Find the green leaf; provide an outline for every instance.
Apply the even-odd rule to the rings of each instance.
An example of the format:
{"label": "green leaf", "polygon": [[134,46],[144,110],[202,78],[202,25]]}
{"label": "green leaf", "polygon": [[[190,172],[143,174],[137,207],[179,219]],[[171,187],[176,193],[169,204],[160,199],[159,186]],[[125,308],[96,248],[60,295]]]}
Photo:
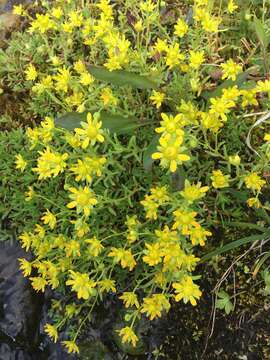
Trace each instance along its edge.
{"label": "green leaf", "polygon": [[216,302],[216,308],[217,308],[221,310],[225,310],[225,313],[228,315],[232,310],[233,312],[234,307],[232,302],[231,302],[229,294],[222,290],[217,295],[219,299]]}
{"label": "green leaf", "polygon": [[204,262],[209,260],[213,257],[232,250],[241,246],[248,243],[266,239],[270,236],[270,230],[266,230],[263,235],[254,235],[237,240],[229,243],[209,253],[202,257],[200,262]]}
{"label": "green leaf", "polygon": [[253,23],[256,34],[258,39],[261,44],[261,46],[265,49],[268,47],[269,43],[269,38],[267,35],[263,25],[262,21],[255,17]]}
{"label": "green leaf", "polygon": [[[112,132],[119,134],[124,134],[129,133],[140,126],[145,125],[147,123],[140,124],[136,117],[125,117],[118,115],[112,114],[101,110],[100,115],[100,119],[102,123],[103,128],[109,129]],[[62,127],[68,130],[72,130],[77,127],[80,127],[80,122],[87,120],[87,112],[81,113],[72,112],[66,114],[55,120],[55,124],[60,127]],[[91,112],[92,114],[95,112]]]}
{"label": "green leaf", "polygon": [[145,170],[150,171],[152,167],[154,160],[152,159],[152,155],[156,150],[158,144],[159,136],[155,135],[152,140],[144,152],[143,157],[143,165]]}
{"label": "green leaf", "polygon": [[158,85],[153,79],[130,72],[124,70],[120,70],[110,71],[103,67],[98,67],[90,65],[87,68],[91,75],[97,79],[104,82],[112,83],[113,85],[124,86],[128,85],[135,88],[142,89],[154,89],[158,87]]}

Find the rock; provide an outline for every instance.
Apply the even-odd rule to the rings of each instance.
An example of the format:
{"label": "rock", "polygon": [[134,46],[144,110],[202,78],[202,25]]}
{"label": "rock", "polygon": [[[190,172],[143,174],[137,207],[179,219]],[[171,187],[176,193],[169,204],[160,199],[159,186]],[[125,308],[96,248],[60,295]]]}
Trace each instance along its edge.
{"label": "rock", "polygon": [[16,346],[23,344],[23,349],[31,351],[37,347],[40,317],[43,304],[43,296],[33,291],[28,279],[24,278],[19,268],[18,258],[23,257],[29,258],[29,256],[23,251],[18,243],[13,244],[7,242],[0,242],[0,336],[3,335],[10,339],[11,344],[16,343]]}

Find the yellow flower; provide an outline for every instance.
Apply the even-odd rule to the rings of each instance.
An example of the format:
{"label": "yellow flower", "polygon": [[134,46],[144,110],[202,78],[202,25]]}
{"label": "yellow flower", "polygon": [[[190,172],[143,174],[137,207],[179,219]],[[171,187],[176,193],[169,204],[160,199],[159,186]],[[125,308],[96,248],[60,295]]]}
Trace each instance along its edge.
{"label": "yellow flower", "polygon": [[221,120],[218,116],[218,115],[213,112],[212,113],[206,112],[201,112],[200,114],[202,126],[206,129],[208,129],[215,133],[223,126],[223,124]]}
{"label": "yellow flower", "polygon": [[159,152],[153,153],[152,156],[153,160],[160,159],[160,164],[162,167],[169,168],[171,172],[175,172],[177,168],[177,165],[181,165],[184,162],[190,160],[190,156],[189,156],[185,154],[181,153],[181,146],[183,142],[183,138],[179,137],[175,139],[171,137],[161,137],[159,141],[160,145],[158,148]]}
{"label": "yellow flower", "polygon": [[176,43],[168,47],[166,53],[167,51],[166,58],[166,65],[171,69],[176,66],[179,65],[182,60],[184,60],[185,56],[184,55],[180,53],[179,45],[180,44]]}
{"label": "yellow flower", "polygon": [[268,142],[270,141],[270,133],[266,133],[264,136],[264,140]]}
{"label": "yellow flower", "polygon": [[229,101],[223,97],[221,98],[210,98],[210,104],[211,102],[210,110],[210,114],[213,114],[213,116],[220,117],[221,117],[222,121],[227,121],[227,113],[229,113],[231,108],[235,106],[235,102],[231,100]]}
{"label": "yellow flower", "polygon": [[247,90],[241,90],[240,95],[241,93],[242,99],[242,107],[244,107],[244,108],[250,105],[257,106],[258,106],[258,102],[256,98],[256,89],[251,89]]}
{"label": "yellow flower", "polygon": [[44,278],[40,277],[31,277],[30,280],[31,280],[31,284],[34,290],[38,292],[40,291],[43,292],[45,291],[45,286],[47,285],[47,281]]}
{"label": "yellow flower", "polygon": [[16,166],[16,169],[20,169],[22,173],[24,171],[26,166],[27,166],[27,161],[23,159],[22,155],[20,154],[18,154],[14,157],[16,158],[15,162]]}
{"label": "yellow flower", "polygon": [[73,201],[67,204],[67,207],[71,209],[76,207],[77,212],[78,214],[82,212],[83,212],[86,217],[88,217],[93,207],[93,206],[97,204],[97,200],[94,193],[89,187],[85,186],[84,188],[80,187],[77,189],[73,187],[70,187],[69,190],[72,194],[68,196],[73,200]]}
{"label": "yellow flower", "polygon": [[19,236],[19,237],[21,244],[22,248],[25,248],[26,251],[30,251],[29,250],[32,244],[33,240],[33,238],[30,233],[24,232]]}
{"label": "yellow flower", "polygon": [[189,230],[193,229],[191,228],[193,227],[198,225],[198,224],[195,220],[197,213],[192,211],[187,211],[179,209],[173,212],[174,218],[175,221],[173,225],[173,229],[181,229],[181,233],[184,235],[185,235],[189,234]]}
{"label": "yellow flower", "polygon": [[59,92],[63,92],[66,93],[68,92],[68,88],[71,78],[70,70],[65,67],[62,67],[64,68],[58,70],[58,74],[54,76],[54,80],[56,81],[55,85],[55,89]]}
{"label": "yellow flower", "polygon": [[31,26],[29,30],[30,33],[37,31],[41,32],[43,34],[49,30],[53,29],[55,28],[55,24],[53,20],[51,19],[50,18],[49,14],[37,14],[36,17],[36,19],[31,22]]}
{"label": "yellow flower", "polygon": [[161,317],[161,313],[163,310],[168,311],[170,308],[170,304],[168,300],[165,295],[161,294],[154,294],[150,297],[148,297],[144,298],[142,307],[141,312],[144,313],[152,320],[156,317]]}
{"label": "yellow flower", "polygon": [[91,74],[87,72],[83,72],[81,75],[80,79],[80,83],[85,86],[87,86],[91,84],[92,82],[93,84],[94,79],[92,75]]}
{"label": "yellow flower", "polygon": [[112,105],[115,106],[118,104],[118,99],[113,95],[112,91],[109,87],[105,87],[102,91],[100,96],[102,101],[103,101],[104,106]]}
{"label": "yellow flower", "polygon": [[228,1],[228,5],[227,9],[228,7],[228,11],[231,15],[236,9],[237,11],[238,7],[234,2],[234,0],[230,0]]}
{"label": "yellow flower", "polygon": [[43,93],[47,90],[52,89],[53,85],[52,77],[50,75],[46,75],[48,76],[43,77],[40,82],[34,83],[36,84],[32,86],[32,91],[38,95],[44,94]]}
{"label": "yellow flower", "polygon": [[141,32],[144,28],[143,24],[141,19],[139,20],[134,24],[134,28],[137,32]]}
{"label": "yellow flower", "polygon": [[94,236],[94,237],[90,239],[86,239],[85,242],[85,243],[89,245],[87,250],[88,250],[90,255],[94,257],[97,257],[101,253],[104,248],[104,247],[98,239]]}
{"label": "yellow flower", "polygon": [[174,287],[176,293],[175,298],[177,302],[183,299],[184,303],[190,302],[194,307],[197,303],[196,299],[199,299],[202,293],[199,289],[198,285],[194,284],[191,277],[190,276],[186,276],[180,283],[173,283],[173,289]]}
{"label": "yellow flower", "polygon": [[204,246],[207,239],[207,236],[211,236],[212,234],[211,232],[204,229],[198,224],[193,228],[189,230],[190,239],[193,246],[195,246],[199,244],[200,246]]}
{"label": "yellow flower", "polygon": [[187,203],[192,203],[197,200],[198,200],[204,197],[206,192],[210,189],[209,188],[208,186],[201,187],[201,183],[200,182],[196,184],[189,184],[191,183],[187,180],[185,180],[185,187],[183,191],[179,193],[189,202]]}
{"label": "yellow flower", "polygon": [[223,74],[222,79],[230,79],[234,81],[236,80],[236,76],[241,72],[242,72],[242,67],[241,65],[236,63],[231,59],[230,59],[226,62],[221,64],[221,67],[223,71]]}
{"label": "yellow flower", "polygon": [[241,162],[241,157],[240,159],[239,155],[235,154],[237,155],[229,156],[229,162],[230,164],[235,166],[239,166]]}
{"label": "yellow flower", "polygon": [[32,200],[35,194],[35,193],[32,186],[28,186],[28,191],[25,192],[25,201],[28,202]]}
{"label": "yellow flower", "polygon": [[146,212],[146,218],[148,219],[152,219],[156,220],[157,218],[157,213],[158,207],[159,205],[153,200],[152,196],[146,195],[144,201],[143,199],[140,203],[143,205]]}
{"label": "yellow flower", "polygon": [[99,120],[99,114],[95,113],[93,117],[91,113],[87,113],[87,124],[86,122],[82,122],[81,124],[82,128],[76,128],[75,131],[81,138],[82,142],[82,148],[85,149],[88,147],[89,143],[94,146],[96,142],[104,142],[103,130],[99,128],[103,127],[102,126],[102,122],[97,120]]}
{"label": "yellow flower", "polygon": [[179,18],[175,26],[174,25],[175,32],[174,30],[174,34],[181,38],[188,32],[188,26],[184,20],[180,19]]}
{"label": "yellow flower", "polygon": [[162,93],[157,91],[153,90],[152,95],[151,94],[150,99],[156,107],[158,109],[159,109],[163,102],[165,98],[165,94]]}
{"label": "yellow flower", "polygon": [[33,81],[37,78],[38,74],[36,69],[34,65],[31,64],[29,65],[28,66],[24,72],[26,75],[26,80],[29,81]]}
{"label": "yellow flower", "polygon": [[66,281],[66,285],[71,286],[73,291],[77,293],[78,300],[79,299],[83,298],[82,299],[86,300],[90,297],[96,294],[96,290],[94,289],[96,285],[96,281],[95,283],[92,279],[89,279],[89,275],[85,273],[81,273],[73,271],[74,270],[69,270],[70,274],[70,279]]}
{"label": "yellow flower", "polygon": [[261,178],[256,172],[253,172],[246,176],[245,176],[244,180],[247,188],[256,191],[260,191],[262,187],[266,184],[266,181],[262,179]]}
{"label": "yellow flower", "polygon": [[18,260],[20,264],[19,267],[22,272],[23,272],[23,276],[26,277],[30,275],[32,271],[32,263],[28,261],[24,258],[19,258]]}
{"label": "yellow flower", "polygon": [[83,61],[81,60],[77,60],[79,61],[76,61],[73,65],[75,71],[79,74],[85,73],[87,71],[86,68],[86,67]]}
{"label": "yellow flower", "polygon": [[167,187],[165,186],[161,186],[163,187],[155,187],[150,189],[151,194],[151,198],[159,205],[162,205],[168,201],[169,201],[170,197],[168,196]]}
{"label": "yellow flower", "polygon": [[40,156],[37,161],[37,167],[32,169],[33,171],[38,173],[39,175],[39,180],[41,180],[52,176],[55,177],[60,173],[63,172],[66,166],[67,165],[65,161],[69,158],[67,153],[63,154],[63,155],[56,152],[55,153],[51,151],[49,147],[47,147],[43,152],[39,151]]}
{"label": "yellow flower", "polygon": [[129,272],[130,270],[131,272],[136,265],[136,262],[130,250],[126,250],[122,248],[118,248],[112,247],[110,252],[108,255],[108,257],[114,257],[116,263],[120,263],[123,269],[124,268],[129,268]]}
{"label": "yellow flower", "polygon": [[74,224],[75,229],[76,233],[76,235],[80,238],[87,234],[89,231],[90,230],[88,224],[85,222],[84,222],[82,218],[80,218],[76,220],[71,220],[71,223]]}
{"label": "yellow flower", "polygon": [[136,308],[139,308],[140,305],[139,304],[137,296],[134,292],[125,292],[118,298],[124,301],[123,302],[126,308],[132,307],[134,304]]}
{"label": "yellow flower", "polygon": [[217,189],[220,188],[224,188],[229,186],[229,181],[228,183],[229,175],[224,175],[221,170],[213,170],[213,174],[211,177],[213,187]]}
{"label": "yellow flower", "polygon": [[44,224],[48,224],[51,230],[55,228],[56,224],[56,219],[55,215],[51,213],[47,208],[45,213],[43,217],[40,219],[43,220]]}
{"label": "yellow flower", "polygon": [[162,40],[158,38],[154,46],[154,50],[160,53],[165,52],[169,51],[168,50],[168,45],[166,40]]}
{"label": "yellow flower", "polygon": [[51,12],[52,16],[56,18],[56,19],[60,19],[63,15],[63,11],[61,7],[56,7],[52,8]]}
{"label": "yellow flower", "polygon": [[79,349],[75,342],[73,341],[64,341],[60,342],[65,346],[69,354],[70,353],[79,353]]}
{"label": "yellow flower", "polygon": [[189,53],[190,55],[189,60],[189,64],[190,68],[197,70],[203,63],[205,59],[204,56],[204,51],[196,51],[190,50]]}
{"label": "yellow flower", "polygon": [[117,331],[121,337],[122,338],[122,342],[125,343],[127,342],[132,344],[133,347],[135,347],[138,341],[138,338],[134,332],[131,327],[127,326],[121,329],[122,330],[117,330]]}
{"label": "yellow flower", "polygon": [[266,92],[270,93],[270,80],[261,81],[261,80],[257,82],[256,88],[255,88],[257,92]]}
{"label": "yellow flower", "polygon": [[110,279],[106,279],[99,281],[98,284],[100,288],[101,293],[102,292],[107,291],[107,292],[109,291],[116,292],[115,281]]}
{"label": "yellow flower", "polygon": [[56,343],[58,339],[58,334],[57,329],[56,327],[52,325],[47,323],[46,325],[45,323],[44,329],[45,333],[47,333],[49,337],[53,340],[54,343]]}
{"label": "yellow flower", "polygon": [[143,256],[143,261],[149,265],[150,266],[154,266],[161,262],[162,260],[162,252],[159,243],[149,244],[146,243],[145,246],[147,249],[148,250],[144,250],[145,256]]}
{"label": "yellow flower", "polygon": [[166,225],[163,230],[155,230],[155,234],[157,237],[159,242],[171,243],[179,241],[179,237],[176,231],[174,231],[170,230],[168,226]]}
{"label": "yellow flower", "polygon": [[72,11],[68,14],[69,16],[70,23],[72,27],[79,27],[81,26],[83,22],[83,18],[82,14],[79,13],[79,11]]}
{"label": "yellow flower", "polygon": [[22,4],[18,4],[20,5],[14,5],[13,7],[13,11],[12,9],[13,14],[21,16],[25,16],[26,15],[26,11],[24,9]]}
{"label": "yellow flower", "polygon": [[[206,12],[202,15],[201,23],[203,28],[206,32],[209,32],[214,33],[218,32],[218,28],[221,22],[221,19],[215,17]],[[196,14],[197,16],[197,13]]]}
{"label": "yellow flower", "polygon": [[148,1],[141,1],[139,5],[140,5],[140,9],[144,12],[148,13],[152,13],[155,9],[157,5],[152,2],[151,0],[146,0]]}
{"label": "yellow flower", "polygon": [[250,198],[247,200],[247,204],[249,207],[253,207],[258,209],[258,208],[262,207],[262,205],[259,199],[257,198],[252,197],[254,198]]}
{"label": "yellow flower", "polygon": [[178,114],[174,117],[170,114],[171,115],[164,114],[166,113],[161,113],[161,116],[162,120],[159,125],[162,125],[154,130],[158,133],[162,133],[174,135],[177,135],[178,139],[182,139],[183,141],[184,133],[184,132],[181,127],[186,124],[183,120],[183,116],[182,114]]}
{"label": "yellow flower", "polygon": [[79,257],[81,255],[80,250],[80,243],[76,240],[72,240],[68,242],[65,242],[64,245],[67,258],[72,257]]}

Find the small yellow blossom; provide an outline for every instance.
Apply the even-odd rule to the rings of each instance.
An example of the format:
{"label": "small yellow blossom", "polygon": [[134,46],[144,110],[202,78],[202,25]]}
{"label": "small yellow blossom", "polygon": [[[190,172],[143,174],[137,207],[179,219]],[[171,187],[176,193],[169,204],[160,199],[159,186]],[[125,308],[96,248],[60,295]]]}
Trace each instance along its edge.
{"label": "small yellow blossom", "polygon": [[51,230],[55,228],[56,224],[56,218],[54,214],[53,214],[47,209],[45,213],[44,212],[44,216],[40,219],[43,220],[44,224],[48,224]]}
{"label": "small yellow blossom", "polygon": [[90,239],[86,239],[85,242],[88,246],[88,251],[91,256],[96,257],[101,253],[104,248],[104,247],[100,241],[94,236],[94,237]]}
{"label": "small yellow blossom", "polygon": [[226,62],[221,64],[221,67],[223,71],[223,74],[222,79],[227,79],[227,78],[232,80],[235,81],[238,74],[242,72],[242,67],[241,65],[236,63],[231,59],[230,59]]}
{"label": "small yellow blossom", "polygon": [[24,171],[27,165],[27,161],[23,159],[22,155],[21,154],[17,154],[15,158],[16,158],[15,162],[16,166],[16,169],[20,169],[22,173]]}
{"label": "small yellow blossom", "polygon": [[82,128],[77,128],[75,129],[75,133],[79,135],[82,141],[82,148],[85,149],[87,148],[89,144],[93,145],[97,142],[104,142],[103,130],[101,129],[102,125],[102,121],[98,121],[99,119],[99,114],[95,113],[93,117],[91,113],[87,113],[87,124],[86,122],[82,122],[81,124]]}
{"label": "small yellow blossom", "polygon": [[174,25],[175,32],[174,30],[174,34],[181,38],[188,32],[188,26],[184,20],[180,19],[179,18],[175,26]]}
{"label": "small yellow blossom", "polygon": [[270,142],[270,133],[266,133],[264,136],[264,140],[268,142]]}
{"label": "small yellow blossom", "polygon": [[69,354],[70,353],[75,353],[79,354],[79,349],[75,342],[73,341],[62,341],[61,344],[65,346]]}
{"label": "small yellow blossom", "polygon": [[158,109],[160,108],[165,98],[165,94],[162,93],[157,91],[153,90],[152,95],[151,94],[150,99],[156,107]]}
{"label": "small yellow blossom", "polygon": [[257,198],[252,197],[254,198],[249,198],[247,201],[247,205],[250,207],[258,208],[257,209],[262,207],[262,205],[259,199]]}
{"label": "small yellow blossom", "polygon": [[196,299],[199,299],[202,293],[199,289],[198,285],[194,284],[191,277],[190,276],[186,276],[180,283],[173,283],[173,289],[174,287],[176,293],[175,298],[177,302],[183,299],[184,303],[190,302],[194,307],[197,303]]}
{"label": "small yellow blossom", "polygon": [[67,93],[68,91],[69,84],[71,79],[71,75],[70,70],[65,67],[62,67],[64,68],[58,70],[58,74],[54,76],[55,84],[55,88],[58,92],[63,93],[61,92]]}
{"label": "small yellow blossom", "polygon": [[187,180],[185,180],[185,187],[183,191],[179,193],[189,202],[187,203],[192,203],[195,201],[200,199],[204,197],[209,188],[210,187],[206,186],[201,187],[201,183],[200,182],[196,184],[189,184],[191,183]]}
{"label": "small yellow blossom", "polygon": [[145,243],[146,250],[144,250],[145,256],[143,256],[143,261],[149,265],[150,266],[154,266],[161,262],[162,260],[162,254],[161,250],[160,245],[159,243],[149,244]]}
{"label": "small yellow blossom", "polygon": [[104,106],[113,105],[111,106],[116,106],[118,103],[118,99],[113,95],[112,90],[108,87],[104,87],[106,88],[102,89],[101,94],[100,96],[102,101],[104,105]]}
{"label": "small yellow blossom", "polygon": [[87,72],[83,72],[81,75],[80,80],[80,82],[83,86],[87,86],[93,83],[94,79],[92,75],[91,74]]}
{"label": "small yellow blossom", "polygon": [[136,265],[136,262],[130,250],[126,250],[122,248],[118,248],[112,247],[110,252],[108,255],[109,257],[113,257],[114,258],[116,263],[118,263],[120,262],[122,268],[129,268],[129,272],[130,270],[131,272]]}
{"label": "small yellow blossom", "polygon": [[153,160],[160,159],[160,164],[162,167],[169,168],[171,172],[175,172],[177,168],[177,166],[182,164],[184,162],[190,160],[190,156],[180,152],[182,150],[181,146],[183,142],[183,138],[182,137],[178,137],[175,139],[169,136],[170,137],[161,137],[159,141],[160,145],[158,148],[159,152],[153,153],[152,156]]}
{"label": "small yellow blossom", "polygon": [[73,200],[71,202],[67,204],[67,207],[71,209],[76,207],[77,213],[78,214],[82,212],[83,212],[86,217],[88,217],[93,207],[93,206],[97,204],[97,200],[94,193],[89,187],[85,186],[84,188],[80,187],[77,189],[73,187],[70,187],[69,190],[72,194],[68,196]]}
{"label": "small yellow blossom", "polygon": [[28,261],[24,258],[19,258],[18,260],[20,264],[19,267],[22,272],[23,272],[23,276],[26,277],[30,275],[32,271],[32,263]]}
{"label": "small yellow blossom", "polygon": [[245,176],[244,180],[247,188],[256,191],[260,191],[262,187],[266,184],[266,181],[261,178],[256,172],[253,172],[246,176]]}
{"label": "small yellow blossom", "polygon": [[157,218],[157,212],[159,205],[153,200],[152,196],[146,195],[144,201],[143,199],[140,203],[143,205],[146,212],[146,218],[148,219],[152,219],[156,220]]}
{"label": "small yellow blossom", "polygon": [[28,202],[32,200],[35,194],[34,190],[32,186],[28,186],[28,191],[25,192],[25,198],[26,202]]}
{"label": "small yellow blossom", "polygon": [[88,274],[76,272],[72,270],[70,270],[70,279],[66,281],[66,285],[71,286],[73,291],[77,293],[78,300],[79,299],[83,298],[82,299],[86,300],[90,297],[96,294],[96,290],[94,289],[96,285],[96,281],[95,283],[92,279],[90,279]]}
{"label": "small yellow blossom", "polygon": [[239,166],[241,162],[241,159],[239,155],[237,154],[235,155],[229,156],[229,162],[230,164],[235,166]]}
{"label": "small yellow blossom", "polygon": [[137,296],[134,292],[125,292],[118,298],[122,300],[126,308],[132,307],[134,304],[136,308],[139,308],[140,305],[139,304]]}
{"label": "small yellow blossom", "polygon": [[143,299],[143,303],[141,311],[142,313],[146,313],[147,316],[152,320],[157,317],[161,317],[161,313],[163,310],[168,311],[170,308],[170,304],[168,300],[165,295],[161,294],[154,294],[150,297],[147,297]]}
{"label": "small yellow blossom", "polygon": [[29,81],[33,81],[37,78],[38,74],[38,73],[34,65],[33,64],[29,64],[25,71],[24,72],[26,76],[26,80]]}
{"label": "small yellow blossom", "polygon": [[45,324],[44,329],[45,333],[47,333],[49,337],[53,340],[54,343],[56,343],[58,339],[58,335],[57,328],[54,326],[50,324]]}
{"label": "small yellow blossom", "polygon": [[195,220],[197,213],[193,211],[187,211],[179,209],[173,212],[174,218],[175,221],[173,225],[173,229],[180,229],[182,234],[185,235],[189,234],[189,232],[193,227],[198,225],[198,224]]}
{"label": "small yellow blossom", "polygon": [[117,330],[121,338],[123,343],[131,343],[133,347],[135,347],[138,341],[138,338],[134,332],[131,327],[127,326],[121,329],[122,330]]}
{"label": "small yellow blossom", "polygon": [[111,291],[115,293],[116,292],[115,281],[111,279],[104,279],[98,282],[99,288],[101,292],[108,291],[106,292]]}
{"label": "small yellow blossom", "polygon": [[38,292],[41,291],[41,292],[45,292],[45,287],[47,284],[47,283],[46,279],[45,279],[41,277],[31,277],[30,280],[31,280],[31,284],[34,290]]}
{"label": "small yellow blossom", "polygon": [[214,169],[213,174],[211,177],[213,187],[217,189],[222,188],[228,187],[229,185],[229,181],[228,183],[229,177],[229,175],[224,175],[221,170],[215,170]]}
{"label": "small yellow blossom", "polygon": [[60,173],[63,172],[67,164],[66,163],[67,158],[68,160],[68,155],[67,153],[63,154],[63,155],[56,152],[52,152],[48,146],[43,152],[39,151],[40,156],[37,160],[37,167],[32,169],[33,171],[38,173],[39,175],[39,180],[42,180],[52,176],[55,177]]}
{"label": "small yellow blossom", "polygon": [[196,51],[190,50],[189,53],[190,57],[189,58],[189,64],[190,68],[197,70],[202,65],[205,60],[204,55],[204,51]]}
{"label": "small yellow blossom", "polygon": [[236,9],[237,11],[238,7],[234,2],[234,0],[230,0],[228,1],[228,5],[227,9],[228,7],[228,11],[231,15]]}

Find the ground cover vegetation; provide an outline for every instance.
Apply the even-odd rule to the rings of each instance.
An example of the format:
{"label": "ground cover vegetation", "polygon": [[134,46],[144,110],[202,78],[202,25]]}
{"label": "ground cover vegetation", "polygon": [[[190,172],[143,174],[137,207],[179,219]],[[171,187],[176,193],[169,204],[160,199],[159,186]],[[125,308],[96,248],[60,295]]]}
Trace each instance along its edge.
{"label": "ground cover vegetation", "polygon": [[[195,306],[205,294],[199,284],[204,272],[196,272],[196,265],[239,245],[269,237],[269,203],[267,199],[270,149],[270,134],[267,128],[270,86],[267,50],[269,40],[266,17],[269,5],[266,1],[260,6],[254,2],[197,0],[180,2],[146,1],[56,1],[52,3],[43,1],[30,9],[18,4],[12,11],[24,20],[24,28],[14,34],[0,54],[1,95],[18,99],[15,115],[7,107],[0,118],[3,129],[10,129],[1,133],[1,199],[0,210],[3,222],[16,229],[22,247],[33,254],[32,260],[19,259],[21,270],[37,292],[43,292],[48,287],[64,296],[52,302],[51,319],[44,330],[55,343],[62,329],[67,329],[66,338],[61,340],[68,352],[79,353],[78,340],[96,305],[110,294],[114,294],[123,302],[125,325],[117,331],[123,342],[135,347],[140,338],[136,330],[142,317],[152,320],[169,311],[172,304],[182,302]],[[225,290],[217,292],[217,307],[229,314],[234,306]],[[221,229],[232,234],[236,227],[243,238],[222,248],[224,240],[218,235]],[[270,279],[265,264],[270,255],[267,251],[258,261],[256,272],[263,270],[264,279]],[[13,119],[20,127],[12,130]],[[250,32],[250,41],[244,38]]]}

